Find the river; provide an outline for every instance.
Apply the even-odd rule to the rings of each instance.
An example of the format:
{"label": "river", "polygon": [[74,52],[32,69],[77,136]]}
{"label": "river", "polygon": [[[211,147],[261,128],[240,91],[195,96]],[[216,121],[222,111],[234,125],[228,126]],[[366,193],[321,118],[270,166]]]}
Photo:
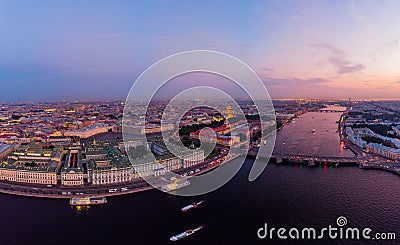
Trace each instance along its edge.
{"label": "river", "polygon": [[342,145],[341,147],[339,135],[336,131],[338,130],[338,124],[336,123],[340,118],[341,113],[333,112],[310,112],[302,115],[289,124],[284,126],[277,135],[276,139],[274,152],[278,154],[309,155],[324,157],[352,157],[355,155],[349,150],[344,150]]}

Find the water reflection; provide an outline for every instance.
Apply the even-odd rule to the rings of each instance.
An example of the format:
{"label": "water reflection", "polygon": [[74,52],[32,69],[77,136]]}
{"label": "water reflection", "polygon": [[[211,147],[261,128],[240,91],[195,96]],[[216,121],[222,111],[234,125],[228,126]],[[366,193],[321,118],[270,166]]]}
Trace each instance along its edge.
{"label": "water reflection", "polygon": [[295,124],[292,123],[287,125],[281,130],[277,134],[274,152],[278,154],[308,155],[334,157],[353,157],[354,155],[350,150],[342,148],[345,145],[341,145],[339,136],[337,132],[338,127],[337,120],[339,120],[341,113],[308,112],[297,119]]}
{"label": "water reflection", "polygon": [[80,205],[76,206],[71,206],[71,208],[74,212],[76,215],[80,215],[87,212],[91,209],[91,206],[87,205]]}

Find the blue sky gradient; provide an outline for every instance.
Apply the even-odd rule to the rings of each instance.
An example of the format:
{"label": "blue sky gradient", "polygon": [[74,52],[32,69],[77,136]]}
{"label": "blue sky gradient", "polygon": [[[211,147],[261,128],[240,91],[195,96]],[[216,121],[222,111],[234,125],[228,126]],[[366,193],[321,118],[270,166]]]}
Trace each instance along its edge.
{"label": "blue sky gradient", "polygon": [[294,97],[321,98],[398,98],[400,93],[400,27],[400,1],[158,1],[4,1],[0,2],[0,91],[0,101],[19,101],[124,99],[135,79],[150,65],[158,60],[175,53],[195,49],[210,49],[230,54],[249,64],[261,77],[274,98]]}

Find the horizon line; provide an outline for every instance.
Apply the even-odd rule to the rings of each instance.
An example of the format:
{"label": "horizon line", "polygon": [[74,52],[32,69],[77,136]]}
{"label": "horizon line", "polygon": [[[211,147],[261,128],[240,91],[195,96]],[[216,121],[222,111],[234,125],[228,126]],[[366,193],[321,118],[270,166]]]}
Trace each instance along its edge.
{"label": "horizon line", "polygon": [[[70,100],[64,99],[60,100],[44,100],[40,101],[40,100],[12,101],[0,101],[0,104],[4,104],[21,103],[25,104],[34,103],[86,103],[107,102],[122,102],[120,103],[126,102],[126,100],[116,99],[98,99],[82,100],[72,99]],[[279,97],[277,98],[271,98],[271,100],[308,100],[331,101],[396,101],[400,100],[400,98],[342,98],[316,98],[294,97]],[[187,99],[180,99],[175,101],[184,101],[205,100],[210,100],[223,101],[223,99],[213,98],[189,98]],[[170,98],[158,98],[154,101],[161,101],[170,100]],[[239,100],[251,100],[248,98],[233,98]],[[136,99],[133,101],[142,101],[145,99]],[[257,100],[266,100],[264,99],[254,99]]]}

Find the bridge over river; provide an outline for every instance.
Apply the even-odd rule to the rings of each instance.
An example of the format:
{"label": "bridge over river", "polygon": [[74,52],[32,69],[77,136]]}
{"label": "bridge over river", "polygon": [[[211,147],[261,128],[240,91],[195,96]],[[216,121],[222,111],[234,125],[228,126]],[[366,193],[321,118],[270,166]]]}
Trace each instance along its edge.
{"label": "bridge over river", "polygon": [[273,159],[278,163],[282,162],[283,161],[292,161],[303,162],[307,162],[311,165],[312,165],[318,162],[323,163],[328,163],[326,162],[335,163],[358,163],[362,161],[363,160],[353,157],[326,157],[318,156],[298,155],[278,155],[274,154],[270,157]]}
{"label": "bridge over river", "polygon": [[[346,141],[341,142],[339,131],[340,130],[338,122],[342,113],[347,110],[345,107],[331,106],[318,111],[305,113],[298,118],[283,127],[276,135],[276,142],[266,140],[266,145],[262,144],[261,147],[275,147],[270,158],[272,162],[283,163],[307,164],[308,166],[321,165],[345,165],[356,164],[361,168],[374,168],[386,170],[399,174],[400,164],[394,163],[387,159],[363,153],[362,150]],[[254,148],[249,151],[249,156],[253,156],[257,155],[258,149]],[[264,151],[261,151],[258,157],[264,159],[270,156],[262,155]]]}
{"label": "bridge over river", "polygon": [[[362,169],[378,169],[388,171],[400,175],[400,162],[395,162],[389,159],[384,158],[371,155],[367,155],[355,157],[329,157],[306,155],[280,155],[274,154],[269,157],[261,154],[256,157],[261,160],[267,159],[278,164],[284,163],[301,164],[305,164],[309,167],[320,165],[336,165],[334,166],[352,165],[356,164]],[[253,149],[254,150],[250,151],[248,156],[253,157],[257,154],[257,150]]]}

